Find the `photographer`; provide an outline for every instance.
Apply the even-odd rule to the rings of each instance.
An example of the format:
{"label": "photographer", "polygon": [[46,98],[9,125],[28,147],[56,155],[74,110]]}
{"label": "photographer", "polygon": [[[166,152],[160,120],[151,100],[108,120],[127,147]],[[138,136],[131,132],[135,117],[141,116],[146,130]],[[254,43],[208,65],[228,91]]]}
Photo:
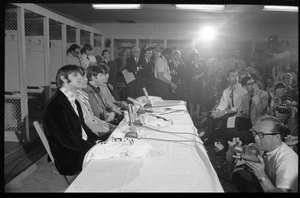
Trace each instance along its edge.
{"label": "photographer", "polygon": [[[295,124],[296,119],[297,115],[297,109],[296,104],[298,104],[286,95],[286,86],[283,82],[279,82],[275,85],[274,89],[275,93],[272,97],[270,105],[269,112],[270,115],[278,117],[284,124],[290,123],[291,124]],[[291,125],[289,128],[293,128]]]}
{"label": "photographer", "polygon": [[[256,148],[265,153],[262,156],[258,153],[253,152],[252,157],[243,158],[244,160],[244,171],[232,171],[232,180],[236,185],[240,191],[259,191],[261,190],[265,192],[298,192],[298,155],[288,146],[282,141],[283,135],[287,129],[278,118],[267,115],[259,119],[251,130],[255,140]],[[242,142],[237,138],[233,138],[232,142],[228,141],[229,149],[226,154],[226,160],[235,166],[239,161],[234,162],[234,158],[240,149],[235,149],[242,146]],[[255,184],[259,184],[259,186],[255,186]]]}

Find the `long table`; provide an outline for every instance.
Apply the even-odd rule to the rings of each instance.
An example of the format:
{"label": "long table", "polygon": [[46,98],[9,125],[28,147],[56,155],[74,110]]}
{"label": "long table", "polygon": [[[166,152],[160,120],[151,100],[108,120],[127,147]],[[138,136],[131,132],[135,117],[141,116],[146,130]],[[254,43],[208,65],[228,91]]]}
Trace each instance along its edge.
{"label": "long table", "polygon": [[[158,130],[142,127],[138,128],[139,137],[145,138],[140,140],[151,144],[152,148],[147,157],[141,158],[135,158],[127,155],[123,155],[106,159],[91,159],[84,167],[82,171],[66,190],[65,192],[224,192],[217,175],[208,157],[206,150],[197,134],[197,130],[194,126],[190,116],[186,110],[185,101],[177,101],[165,100],[154,105],[153,110],[162,109],[167,108],[184,110],[166,114],[158,115],[174,122],[172,126],[163,127]],[[129,127],[127,123],[124,119],[110,137],[113,137],[114,133],[127,132]],[[169,131],[165,133],[159,131]]]}

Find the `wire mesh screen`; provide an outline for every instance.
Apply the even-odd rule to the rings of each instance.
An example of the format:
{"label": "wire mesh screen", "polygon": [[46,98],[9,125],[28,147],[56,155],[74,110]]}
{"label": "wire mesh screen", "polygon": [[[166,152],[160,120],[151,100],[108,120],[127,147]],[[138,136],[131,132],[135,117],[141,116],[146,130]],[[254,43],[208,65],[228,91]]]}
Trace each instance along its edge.
{"label": "wire mesh screen", "polygon": [[42,117],[42,112],[45,106],[46,102],[46,95],[44,91],[40,92],[32,91],[32,93],[29,89],[27,93],[28,95],[28,110],[29,118],[30,120],[34,120],[41,119]]}
{"label": "wire mesh screen", "polygon": [[6,10],[5,13],[5,30],[17,30],[17,14],[15,10]]}
{"label": "wire mesh screen", "polygon": [[50,97],[54,95],[57,89],[55,84],[51,84],[51,91],[50,95],[51,93]]}
{"label": "wire mesh screen", "polygon": [[101,47],[101,43],[102,35],[96,34],[94,34],[94,47]]}
{"label": "wire mesh screen", "polygon": [[25,16],[25,36],[42,36],[44,35],[43,30],[43,22],[42,18],[26,18]]}
{"label": "wire mesh screen", "polygon": [[67,25],[66,32],[66,37],[67,43],[76,43],[76,28],[75,28],[71,26]]}
{"label": "wire mesh screen", "polygon": [[62,24],[52,19],[50,19],[49,22],[49,36],[50,40],[62,40]]}
{"label": "wire mesh screen", "polygon": [[5,102],[4,100],[5,108],[5,117],[4,115],[5,121],[5,131],[11,131],[20,132],[21,130],[21,125],[22,121],[21,118],[21,103],[20,98],[12,98],[8,96],[5,96]]}
{"label": "wire mesh screen", "polygon": [[90,35],[91,33],[87,31],[81,30],[80,31],[80,45],[83,45],[87,43],[90,43]]}

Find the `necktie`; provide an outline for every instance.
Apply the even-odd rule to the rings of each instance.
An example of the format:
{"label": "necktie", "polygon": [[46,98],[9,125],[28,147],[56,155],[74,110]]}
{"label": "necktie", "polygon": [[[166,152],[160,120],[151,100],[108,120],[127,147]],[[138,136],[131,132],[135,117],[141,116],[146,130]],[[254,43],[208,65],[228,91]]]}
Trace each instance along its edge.
{"label": "necktie", "polygon": [[263,154],[263,156],[262,156],[264,160],[265,166],[265,172],[268,177],[269,175],[269,171],[268,160],[268,156],[266,152],[266,150]]}
{"label": "necktie", "polygon": [[252,104],[252,99],[253,95],[251,93],[249,101],[249,119],[250,117],[251,106]]}
{"label": "necktie", "polygon": [[76,98],[75,102],[79,116],[81,123],[83,120],[83,114],[80,104]]}
{"label": "necktie", "polygon": [[239,60],[235,59],[235,68],[237,71],[238,67],[238,61]]}
{"label": "necktie", "polygon": [[88,56],[87,55],[87,60],[90,60]]}
{"label": "necktie", "polygon": [[231,94],[230,95],[232,107],[234,107],[234,103],[233,94],[235,87],[234,87],[232,88],[231,89]]}
{"label": "necktie", "polygon": [[75,101],[75,102],[79,116],[80,124],[81,124],[82,134],[82,139],[87,140],[87,133],[86,135],[84,128],[83,130],[83,125],[84,121],[83,114],[80,104],[76,98]]}

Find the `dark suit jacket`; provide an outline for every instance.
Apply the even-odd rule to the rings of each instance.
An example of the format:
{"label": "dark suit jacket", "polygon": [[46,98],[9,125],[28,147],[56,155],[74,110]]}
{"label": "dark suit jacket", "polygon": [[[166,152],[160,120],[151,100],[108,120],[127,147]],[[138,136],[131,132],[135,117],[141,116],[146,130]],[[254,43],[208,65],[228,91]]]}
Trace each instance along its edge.
{"label": "dark suit jacket", "polygon": [[114,89],[117,84],[117,76],[118,66],[116,62],[112,60],[111,60],[107,63],[104,59],[102,63],[107,65],[110,69],[108,83],[112,84],[114,87]]}
{"label": "dark suit jacket", "polygon": [[[71,104],[65,95],[58,89],[56,93],[47,103],[44,114],[43,119],[43,125],[46,137],[49,143],[50,148],[55,161],[55,165],[59,173],[65,175],[73,175],[77,172],[82,170],[82,165],[84,157],[88,150],[95,144],[96,140],[101,139],[97,135],[93,133],[89,127],[84,123],[83,117],[79,117],[74,110]],[[81,125],[86,133],[88,137],[87,141],[82,139],[82,130]],[[80,109],[78,109],[78,112],[83,111]]]}
{"label": "dark suit jacket", "polygon": [[139,65],[140,65],[144,68],[138,72],[138,78],[147,78],[154,77],[154,66],[155,66],[153,61],[149,60],[149,62],[147,63],[145,58],[144,57],[139,59]]}
{"label": "dark suit jacket", "polygon": [[168,63],[170,71],[174,70],[178,74],[172,75],[172,82],[176,83],[175,84],[180,80],[182,81],[180,82],[185,84],[187,79],[187,70],[183,61],[181,60],[179,60],[178,66],[176,69],[173,61]]}
{"label": "dark suit jacket", "polygon": [[136,63],[134,57],[133,56],[129,57],[126,61],[126,70],[127,68],[128,72],[132,72],[134,74],[135,78],[138,78],[139,73],[143,70],[141,70],[137,71],[137,66],[138,68],[141,64],[140,63],[140,59],[139,57],[138,63]]}

